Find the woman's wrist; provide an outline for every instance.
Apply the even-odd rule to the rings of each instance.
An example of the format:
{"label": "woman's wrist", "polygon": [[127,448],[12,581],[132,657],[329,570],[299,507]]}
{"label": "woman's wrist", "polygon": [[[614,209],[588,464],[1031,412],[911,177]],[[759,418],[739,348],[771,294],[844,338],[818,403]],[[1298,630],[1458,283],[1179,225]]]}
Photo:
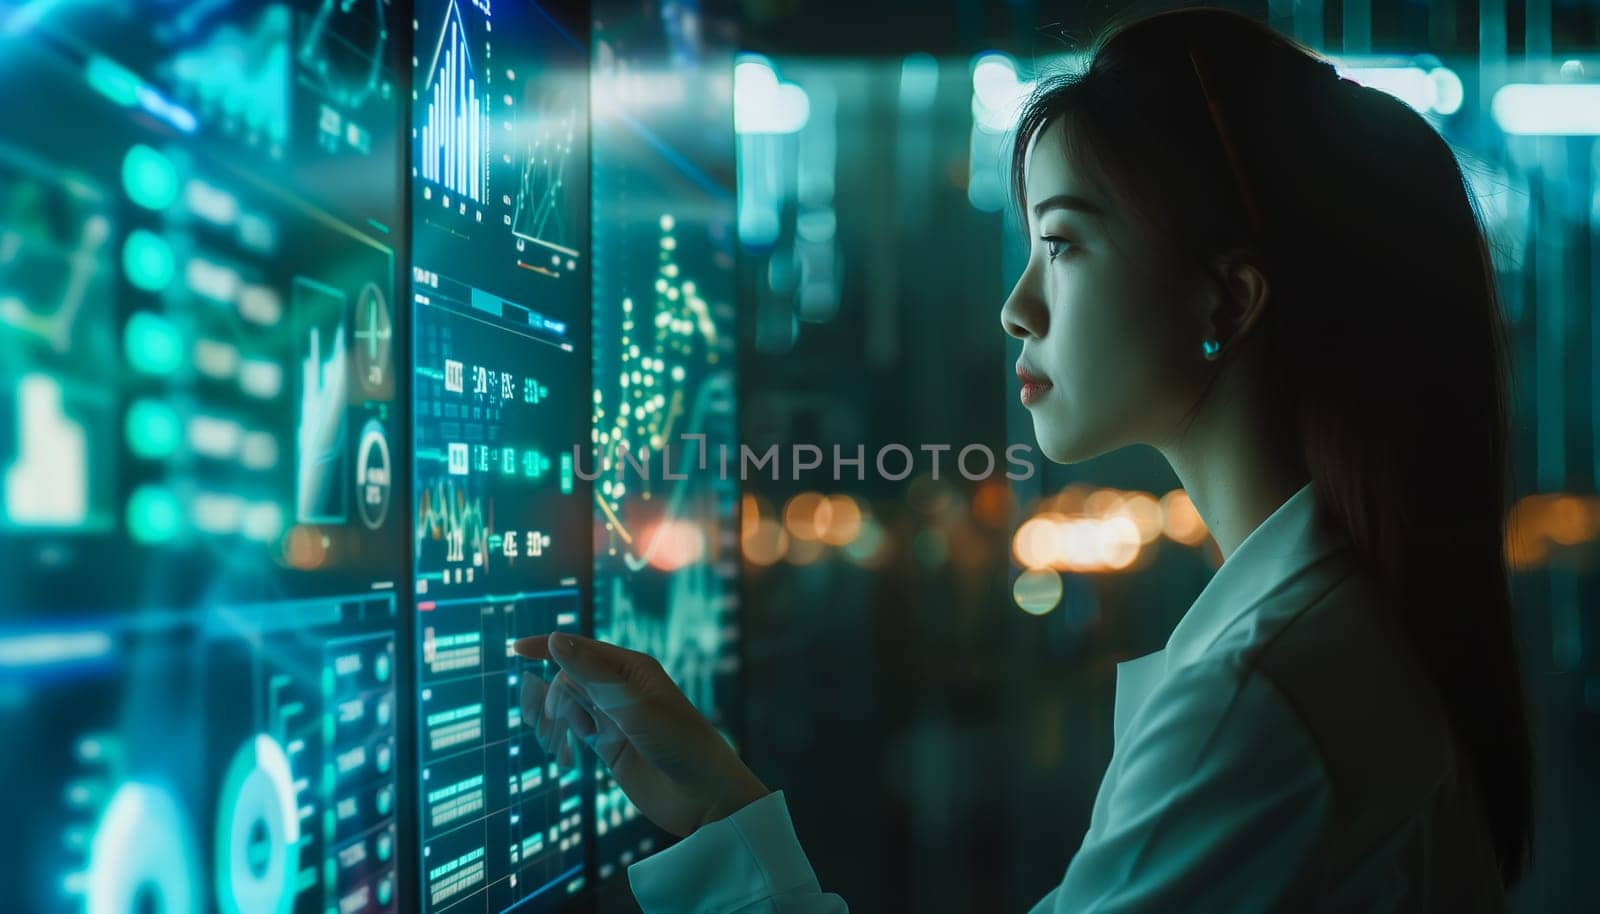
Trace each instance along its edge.
{"label": "woman's wrist", "polygon": [[703,826],[730,816],[754,802],[772,793],[754,774],[745,769],[742,777],[737,778],[736,784],[706,810],[699,824]]}

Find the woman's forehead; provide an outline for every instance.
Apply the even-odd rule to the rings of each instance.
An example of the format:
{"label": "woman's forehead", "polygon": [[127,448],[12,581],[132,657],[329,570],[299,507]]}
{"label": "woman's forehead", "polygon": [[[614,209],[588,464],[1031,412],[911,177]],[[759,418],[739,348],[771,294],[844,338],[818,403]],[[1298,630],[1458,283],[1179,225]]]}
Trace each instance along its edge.
{"label": "woman's forehead", "polygon": [[1093,178],[1094,170],[1073,163],[1072,144],[1067,142],[1067,132],[1061,120],[1057,119],[1040,128],[1029,140],[1029,146],[1024,161],[1024,205],[1030,220],[1044,211],[1059,209],[1075,211],[1102,219],[1111,215],[1112,202]]}
{"label": "woman's forehead", "polygon": [[1038,201],[1050,196],[1068,192],[1084,196],[1094,196],[1094,189],[1086,184],[1081,173],[1070,160],[1064,121],[1058,118],[1045,124],[1030,137],[1024,164],[1026,202],[1030,207]]}

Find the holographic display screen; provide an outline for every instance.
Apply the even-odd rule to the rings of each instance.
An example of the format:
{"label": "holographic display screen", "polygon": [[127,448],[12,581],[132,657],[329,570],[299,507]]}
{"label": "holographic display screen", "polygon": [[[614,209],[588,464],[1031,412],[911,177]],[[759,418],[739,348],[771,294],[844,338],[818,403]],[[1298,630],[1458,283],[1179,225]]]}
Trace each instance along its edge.
{"label": "holographic display screen", "polygon": [[549,911],[568,905],[586,884],[586,785],[580,772],[560,773],[520,722],[520,676],[546,673],[511,656],[511,640],[560,628],[584,632],[592,571],[590,488],[575,472],[574,447],[587,441],[590,403],[588,171],[588,12],[585,6],[536,5],[526,0],[432,0],[415,5],[410,178],[413,242],[415,516],[414,563],[420,911]]}
{"label": "holographic display screen", "polygon": [[407,585],[404,366],[408,314],[394,305],[403,294],[401,50],[393,39],[404,18],[381,0],[225,4],[155,0],[145,3],[25,3],[0,6],[0,392],[0,728],[6,735],[0,761],[8,823],[0,833],[0,872],[7,911],[220,911],[228,914],[398,911],[401,904],[397,643]]}
{"label": "holographic display screen", "polygon": [[735,698],[736,489],[700,473],[647,490],[608,476],[591,484],[576,471],[620,444],[704,433],[709,447],[734,443],[731,45],[707,39],[694,4],[590,6],[522,0],[291,0],[252,4],[149,2],[0,4],[0,225],[0,657],[0,773],[15,826],[0,832],[8,910],[262,913],[561,910],[583,900],[597,857],[608,874],[661,841],[601,773],[559,773],[519,722],[520,677],[550,674],[512,656],[512,639],[557,628],[598,634],[660,655],[694,701],[726,727]]}
{"label": "holographic display screen", "polygon": [[[734,226],[732,99],[733,47],[692,2],[627,3],[604,0],[595,4],[593,91],[594,385],[593,426],[599,467],[610,467],[595,483],[595,634],[657,657],[698,708],[731,734],[738,707],[737,581],[738,474],[719,472],[719,447],[738,455],[734,382]],[[647,821],[602,769],[596,772],[595,800],[598,877],[605,880],[663,844],[666,836]],[[666,446],[675,478],[653,472],[647,480],[627,463],[645,453],[655,469]]]}

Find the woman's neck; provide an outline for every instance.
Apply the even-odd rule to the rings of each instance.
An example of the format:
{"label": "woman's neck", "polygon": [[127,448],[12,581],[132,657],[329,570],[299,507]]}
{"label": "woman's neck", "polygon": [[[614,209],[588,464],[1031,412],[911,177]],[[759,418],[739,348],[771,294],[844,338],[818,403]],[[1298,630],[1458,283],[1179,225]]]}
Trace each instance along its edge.
{"label": "woman's neck", "polygon": [[1301,459],[1281,452],[1273,443],[1280,439],[1269,431],[1265,411],[1238,377],[1221,378],[1180,440],[1158,447],[1169,462],[1226,560],[1249,534],[1309,480],[1309,475]]}

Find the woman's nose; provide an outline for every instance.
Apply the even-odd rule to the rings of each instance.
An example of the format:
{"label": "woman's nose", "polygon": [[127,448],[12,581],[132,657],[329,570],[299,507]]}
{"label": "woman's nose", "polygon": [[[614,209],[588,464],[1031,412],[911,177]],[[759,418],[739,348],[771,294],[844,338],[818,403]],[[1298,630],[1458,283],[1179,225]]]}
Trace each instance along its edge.
{"label": "woman's nose", "polygon": [[1030,286],[1026,271],[1016,285],[1001,309],[1000,318],[1005,332],[1018,339],[1041,338],[1047,329],[1047,307]]}

